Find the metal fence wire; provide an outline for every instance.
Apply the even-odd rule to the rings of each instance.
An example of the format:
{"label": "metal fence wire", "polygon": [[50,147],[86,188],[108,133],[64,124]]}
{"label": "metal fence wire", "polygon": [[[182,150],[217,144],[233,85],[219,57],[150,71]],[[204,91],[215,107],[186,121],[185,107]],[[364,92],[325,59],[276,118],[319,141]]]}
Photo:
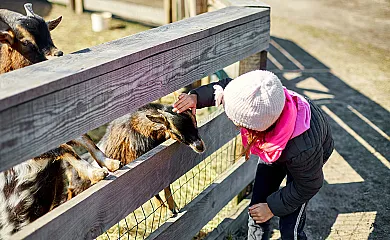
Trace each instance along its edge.
{"label": "metal fence wire", "polygon": [[[237,136],[193,168],[171,184],[173,198],[179,211],[194,199],[204,190],[213,183],[215,179],[219,176],[235,163],[242,151],[241,138]],[[167,202],[162,191],[160,195],[164,201],[163,205],[154,197],[141,206],[103,234],[97,238],[98,240],[130,239],[134,240],[145,239],[154,231],[167,221],[173,215],[167,206]],[[223,219],[224,214],[230,209],[237,205],[237,200],[230,203],[208,224],[194,237],[200,240],[216,227]]]}

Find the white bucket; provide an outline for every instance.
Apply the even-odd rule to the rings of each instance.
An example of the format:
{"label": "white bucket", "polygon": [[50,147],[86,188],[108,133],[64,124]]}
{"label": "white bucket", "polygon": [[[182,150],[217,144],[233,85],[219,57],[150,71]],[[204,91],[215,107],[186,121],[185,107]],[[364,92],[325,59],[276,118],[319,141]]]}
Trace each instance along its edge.
{"label": "white bucket", "polygon": [[100,32],[108,29],[110,24],[110,20],[112,19],[112,14],[109,12],[103,12],[101,13],[92,13],[91,16],[92,26],[92,30],[95,32]]}

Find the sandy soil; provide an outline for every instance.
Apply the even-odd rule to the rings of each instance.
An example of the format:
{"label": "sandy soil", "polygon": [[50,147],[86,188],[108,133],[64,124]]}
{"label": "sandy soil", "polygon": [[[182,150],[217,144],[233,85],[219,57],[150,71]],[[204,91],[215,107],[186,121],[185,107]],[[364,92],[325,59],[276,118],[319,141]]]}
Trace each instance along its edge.
{"label": "sandy soil", "polygon": [[[76,15],[64,6],[56,4],[51,4],[45,1],[37,0],[30,0],[29,2],[33,3],[33,8],[36,13],[42,16],[47,20],[54,19],[59,16],[63,16],[62,22],[60,24],[56,29],[51,32],[54,44],[66,54],[97,45],[150,29],[150,27],[140,24],[132,22],[122,21],[118,19],[112,19],[110,26],[110,30],[99,32],[92,32],[90,13],[87,12],[80,15]],[[0,0],[0,8],[5,8],[20,12],[25,15],[23,7],[24,0]]]}

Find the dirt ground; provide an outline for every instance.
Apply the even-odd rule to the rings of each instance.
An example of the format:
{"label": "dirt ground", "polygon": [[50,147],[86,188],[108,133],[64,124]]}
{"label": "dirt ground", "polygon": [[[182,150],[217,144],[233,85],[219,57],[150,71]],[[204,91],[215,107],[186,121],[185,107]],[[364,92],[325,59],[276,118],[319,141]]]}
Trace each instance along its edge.
{"label": "dirt ground", "polygon": [[31,0],[27,1],[23,0],[0,0],[0,8],[5,8],[20,12],[25,15],[23,4],[26,2],[31,2],[36,13],[42,16],[47,20],[55,19],[59,16],[63,17],[62,21],[58,27],[51,32],[54,44],[66,54],[90,47],[127,36],[150,29],[150,27],[137,23],[124,21],[117,19],[112,19],[109,30],[98,32],[92,32],[90,13],[85,13],[81,15],[76,15],[63,5],[53,4],[43,0]]}
{"label": "dirt ground", "polygon": [[[390,239],[390,121],[390,54],[390,1],[366,1],[360,0],[346,1],[304,0],[292,1],[274,0],[265,2],[271,5],[271,31],[272,39],[269,54],[268,69],[277,73],[286,86],[315,100],[328,115],[332,126],[336,150],[324,168],[325,184],[318,194],[308,203],[306,233],[310,239]],[[276,217],[272,222],[274,227],[272,239],[281,239]],[[233,239],[245,239],[246,230],[244,226],[240,232],[233,235]]]}

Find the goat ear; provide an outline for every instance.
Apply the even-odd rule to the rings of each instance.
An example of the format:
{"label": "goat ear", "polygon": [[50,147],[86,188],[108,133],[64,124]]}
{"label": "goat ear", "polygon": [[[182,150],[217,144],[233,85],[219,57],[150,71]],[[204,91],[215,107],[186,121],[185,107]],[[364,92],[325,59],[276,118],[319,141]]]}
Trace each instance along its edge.
{"label": "goat ear", "polygon": [[165,116],[161,114],[157,114],[155,115],[146,115],[147,118],[151,121],[155,123],[163,124],[167,126],[168,124],[168,122]]}
{"label": "goat ear", "polygon": [[56,19],[52,20],[46,22],[49,30],[50,31],[54,30],[59,24],[61,22],[62,18],[62,16],[60,16]]}
{"label": "goat ear", "polygon": [[11,46],[14,42],[14,36],[10,33],[6,31],[0,31],[0,43],[9,45]]}

